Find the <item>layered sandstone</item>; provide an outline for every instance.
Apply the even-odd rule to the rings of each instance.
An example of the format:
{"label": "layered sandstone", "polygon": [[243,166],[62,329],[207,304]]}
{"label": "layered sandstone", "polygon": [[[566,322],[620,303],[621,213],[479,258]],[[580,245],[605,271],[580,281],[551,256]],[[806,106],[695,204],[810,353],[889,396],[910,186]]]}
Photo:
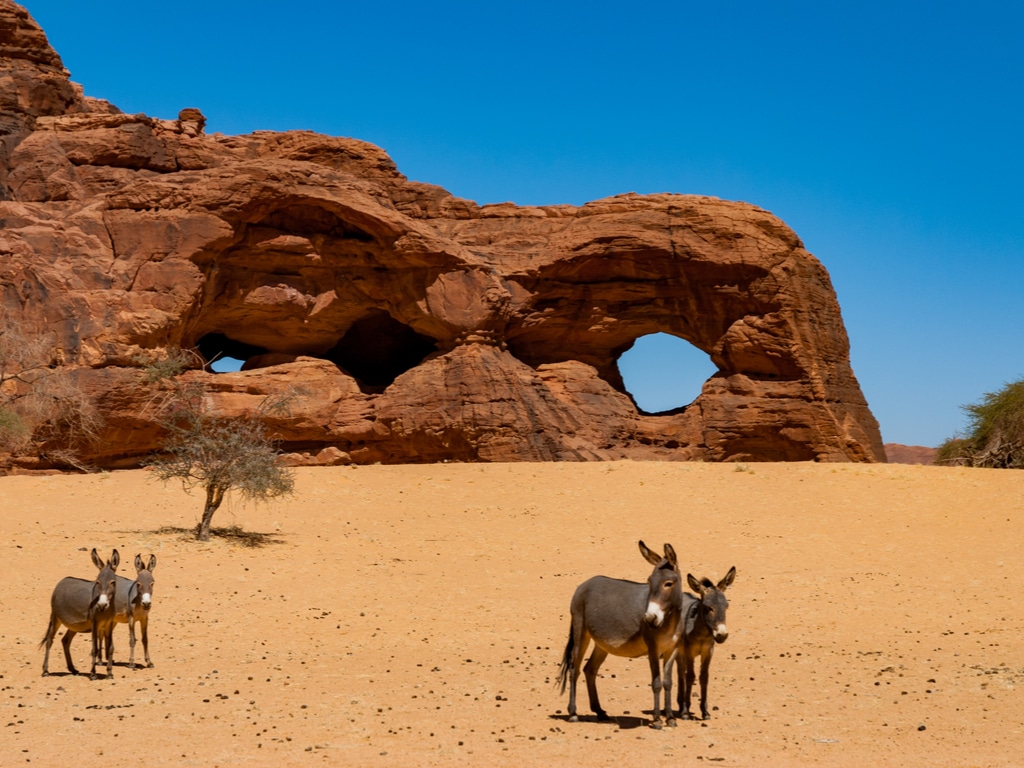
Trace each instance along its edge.
{"label": "layered sandstone", "polygon": [[[210,404],[232,414],[254,407],[268,394],[290,393],[291,412],[273,417],[275,429],[294,461],[311,463],[610,459],[627,457],[684,460],[885,460],[879,430],[850,367],[848,340],[827,272],[785,224],[757,206],[689,195],[624,195],[576,206],[477,205],[434,186],[408,181],[383,151],[365,142],[304,132],[207,135],[201,112],[192,108],[169,120],[120,113],[108,104],[81,96],[38,27],[18,5],[0,0],[0,93],[4,150],[0,167],[0,282],[4,309],[29,327],[49,330],[58,341],[55,354],[97,401],[107,426],[87,460],[102,467],[134,465],[160,445],[145,365],[175,349],[196,349],[206,362],[223,353],[247,361],[240,373],[191,370],[183,376],[206,387]],[[665,415],[640,412],[622,382],[617,360],[640,337],[657,331],[678,336],[707,353],[717,368],[694,403]]]}

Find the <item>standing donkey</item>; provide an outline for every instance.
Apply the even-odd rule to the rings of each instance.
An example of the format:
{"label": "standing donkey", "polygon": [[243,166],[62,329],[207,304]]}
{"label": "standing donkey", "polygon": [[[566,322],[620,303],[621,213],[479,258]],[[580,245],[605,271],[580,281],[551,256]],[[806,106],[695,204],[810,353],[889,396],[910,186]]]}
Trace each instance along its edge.
{"label": "standing donkey", "polygon": [[679,667],[679,682],[678,701],[681,719],[695,719],[690,710],[691,695],[695,678],[695,658],[701,657],[700,675],[700,708],[703,721],[710,719],[707,701],[709,670],[715,645],[724,642],[728,636],[726,613],[729,604],[724,592],[734,581],[737,569],[733,566],[723,579],[715,586],[707,577],[698,581],[693,575],[687,574],[688,585],[699,597],[684,592],[684,624],[679,650],[682,657]]}
{"label": "standing donkey", "polygon": [[107,677],[112,678],[113,649],[112,635],[115,619],[116,569],[120,562],[118,550],[114,549],[111,557],[105,564],[94,547],[91,553],[92,562],[100,570],[94,581],[67,577],[58,582],[51,596],[51,615],[48,628],[40,647],[45,646],[43,666],[43,677],[48,675],[48,662],[51,646],[57,632],[62,624],[67,627],[62,642],[68,670],[73,674],[78,674],[71,659],[70,644],[76,633],[92,631],[92,664],[90,674],[90,680],[96,679],[96,666],[101,660],[101,646],[105,641],[107,656]]}
{"label": "standing donkey", "polygon": [[116,580],[115,613],[115,622],[128,624],[130,635],[130,650],[129,669],[135,669],[134,655],[136,642],[135,621],[139,621],[146,666],[153,667],[148,650],[148,624],[149,612],[152,606],[153,587],[155,582],[152,572],[156,564],[156,556],[151,554],[148,565],[142,560],[141,555],[137,554],[134,563],[137,573],[135,581],[119,575]]}
{"label": "standing donkey", "polygon": [[601,721],[609,719],[599,702],[596,684],[598,670],[609,654],[630,658],[647,655],[650,663],[654,701],[652,728],[662,728],[661,690],[665,692],[665,711],[669,725],[676,725],[671,704],[672,668],[682,627],[683,595],[676,554],[670,544],[666,544],[664,557],[649,548],[640,540],[639,545],[642,555],[655,567],[646,584],[598,576],[592,577],[577,588],[571,602],[571,627],[559,674],[561,693],[569,684],[570,694],[568,710],[571,722],[577,722],[576,684],[585,653],[593,639],[595,648],[584,669],[591,708]]}

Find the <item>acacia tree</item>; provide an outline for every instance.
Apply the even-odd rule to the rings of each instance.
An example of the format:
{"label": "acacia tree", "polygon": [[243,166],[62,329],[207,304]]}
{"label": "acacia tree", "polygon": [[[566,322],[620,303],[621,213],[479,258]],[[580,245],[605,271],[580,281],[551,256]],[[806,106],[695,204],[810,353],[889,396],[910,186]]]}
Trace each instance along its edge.
{"label": "acacia tree", "polygon": [[286,405],[283,400],[266,400],[252,413],[235,417],[226,417],[210,412],[204,402],[201,389],[193,386],[178,386],[165,404],[162,424],[169,436],[163,445],[164,454],[149,463],[160,480],[180,480],[187,493],[197,486],[205,490],[205,503],[202,518],[196,529],[196,539],[209,541],[211,521],[228,491],[235,490],[244,498],[261,501],[292,493],[294,489],[294,477],[290,470],[278,463],[277,446],[265,427],[262,417]]}
{"label": "acacia tree", "polygon": [[957,437],[947,440],[938,448],[937,463],[994,468],[1024,468],[1024,378],[1007,384],[997,392],[985,394],[980,402],[962,406],[968,417],[968,434],[964,437]]}

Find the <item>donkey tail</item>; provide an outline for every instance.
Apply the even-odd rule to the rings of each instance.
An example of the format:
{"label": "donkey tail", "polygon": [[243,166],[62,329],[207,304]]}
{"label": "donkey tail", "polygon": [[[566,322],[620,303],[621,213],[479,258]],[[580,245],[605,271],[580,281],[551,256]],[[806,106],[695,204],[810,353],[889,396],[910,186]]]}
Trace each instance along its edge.
{"label": "donkey tail", "polygon": [[575,645],[575,634],[573,630],[573,626],[570,624],[568,641],[562,659],[556,684],[560,686],[560,693],[564,694],[566,690],[571,670],[573,666],[573,660]]}
{"label": "donkey tail", "polygon": [[54,616],[52,612],[49,620],[46,632],[37,649],[41,649],[46,645],[48,641],[51,642],[55,636],[57,631],[54,627]]}

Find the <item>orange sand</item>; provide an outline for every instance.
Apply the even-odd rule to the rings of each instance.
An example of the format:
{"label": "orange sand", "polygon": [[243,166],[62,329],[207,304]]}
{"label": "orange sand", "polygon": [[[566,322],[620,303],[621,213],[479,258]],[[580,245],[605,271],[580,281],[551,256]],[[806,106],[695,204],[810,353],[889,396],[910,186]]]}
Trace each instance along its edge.
{"label": "orange sand", "polygon": [[[927,467],[793,464],[714,465],[621,462],[584,464],[382,466],[298,470],[294,497],[254,508],[236,503],[219,511],[213,524],[271,534],[278,542],[254,550],[220,538],[204,545],[157,529],[194,525],[203,501],[140,470],[91,476],[0,477],[3,524],[0,639],[5,649],[0,675],[0,765],[179,766],[401,765],[617,766],[682,760],[682,764],[858,766],[1012,766],[1024,762],[1024,472]],[[650,570],[637,551],[636,540],[674,544],[687,571],[718,580],[732,564],[738,568],[728,619],[731,637],[717,651],[711,674],[712,719],[658,731],[645,727],[651,698],[646,660],[608,659],[598,686],[614,723],[568,723],[554,681],[567,637],[569,601],[576,584],[597,573],[643,581]],[[117,546],[127,575],[136,553],[157,555],[155,603],[150,623],[152,669],[129,670],[127,628],[117,626],[114,680],[67,676],[59,641],[52,648],[50,678],[40,675],[51,589],[65,574],[92,578],[91,547],[106,556]],[[80,635],[72,646],[78,668],[88,670],[88,639]]]}

